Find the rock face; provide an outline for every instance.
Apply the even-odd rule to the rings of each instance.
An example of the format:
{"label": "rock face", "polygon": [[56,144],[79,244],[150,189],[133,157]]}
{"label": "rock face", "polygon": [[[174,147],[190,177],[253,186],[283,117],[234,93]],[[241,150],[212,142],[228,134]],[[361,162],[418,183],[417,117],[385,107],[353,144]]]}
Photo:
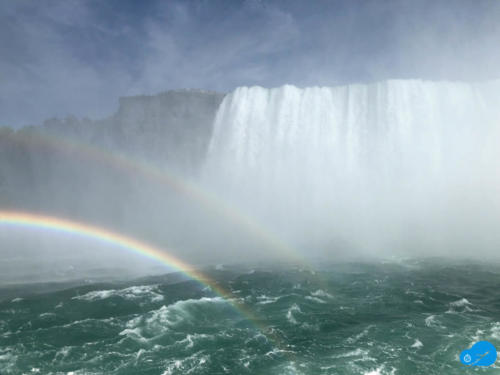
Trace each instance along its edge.
{"label": "rock face", "polygon": [[0,127],[0,209],[20,210],[64,217],[76,220],[95,223],[111,229],[135,233],[140,236],[161,242],[163,236],[175,242],[175,236],[185,224],[178,213],[175,218],[170,213],[185,210],[185,196],[182,192],[183,179],[193,178],[198,172],[207,152],[215,115],[225,94],[195,90],[178,90],[151,96],[121,97],[118,112],[102,120],[77,119],[73,117],[46,120],[41,126],[30,126],[15,131],[7,127]]}
{"label": "rock face", "polygon": [[60,137],[67,137],[130,156],[146,160],[160,166],[166,166],[186,172],[195,172],[204,158],[212,132],[212,126],[216,112],[224,96],[220,93],[197,90],[175,90],[151,96],[122,97],[119,101],[119,109],[115,114],[106,119],[95,121],[84,119],[80,120],[70,117],[63,120],[53,119],[45,121],[43,128],[51,134]]}
{"label": "rock face", "polygon": [[204,159],[212,131],[212,125],[218,107],[224,95],[218,93],[189,90],[171,91],[159,95],[121,98],[119,109],[110,121],[110,128],[112,132],[109,138],[118,142],[117,146],[125,149],[126,152],[143,156],[147,159],[169,164],[184,169],[195,170]]}

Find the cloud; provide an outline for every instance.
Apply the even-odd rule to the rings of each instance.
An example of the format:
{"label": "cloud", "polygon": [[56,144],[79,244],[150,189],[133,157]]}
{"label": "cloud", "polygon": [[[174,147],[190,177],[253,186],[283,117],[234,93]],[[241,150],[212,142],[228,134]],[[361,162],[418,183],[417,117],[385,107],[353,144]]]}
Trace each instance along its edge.
{"label": "cloud", "polygon": [[130,79],[122,69],[112,69],[116,62],[111,62],[100,69],[98,61],[89,62],[79,56],[75,51],[87,47],[80,43],[81,39],[66,35],[81,27],[84,31],[92,27],[91,16],[87,9],[78,2],[67,2],[64,6],[59,2],[44,2],[44,6],[37,5],[32,7],[30,3],[20,1],[17,6],[10,9],[3,4],[2,21],[9,18],[15,22],[4,24],[5,32],[1,32],[3,49],[0,54],[8,58],[0,60],[0,95],[1,123],[15,125],[33,122],[39,122],[44,118],[55,115],[63,115],[74,113],[81,115],[99,116],[109,111],[110,103],[116,100],[116,92],[122,89]]}
{"label": "cloud", "polygon": [[147,53],[144,57],[142,71],[135,84],[134,91],[141,92],[159,91],[165,88],[165,84],[175,87],[198,87],[224,91],[243,84],[266,84],[277,71],[268,67],[273,64],[272,57],[277,56],[291,48],[298,32],[294,19],[290,14],[270,5],[265,6],[253,1],[247,2],[232,10],[229,17],[218,18],[213,14],[214,10],[206,4],[194,10],[188,4],[170,3],[160,10],[160,18],[148,22],[146,38]]}
{"label": "cloud", "polygon": [[240,85],[276,86],[289,83],[301,86],[334,84],[397,78],[454,79],[476,80],[500,78],[500,71],[498,46],[500,42],[500,2],[492,0],[456,0],[451,8],[449,1],[378,1],[374,0],[352,1],[345,0],[309,2],[298,1],[220,0],[160,1],[76,0],[0,1],[0,124],[20,125],[28,123],[40,123],[44,118],[72,114],[79,116],[102,117],[113,111],[120,95],[150,94],[169,89],[190,87],[229,91]]}

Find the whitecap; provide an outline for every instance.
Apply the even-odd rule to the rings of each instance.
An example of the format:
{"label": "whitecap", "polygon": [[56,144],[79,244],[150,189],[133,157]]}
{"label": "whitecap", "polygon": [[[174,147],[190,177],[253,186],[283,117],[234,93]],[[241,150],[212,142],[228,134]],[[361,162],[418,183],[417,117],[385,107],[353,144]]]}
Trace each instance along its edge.
{"label": "whitecap", "polygon": [[211,339],[215,336],[211,335],[203,334],[194,333],[196,334],[188,334],[185,338],[181,340],[176,342],[178,344],[186,344],[186,349],[194,348],[193,347],[196,341],[198,341],[204,339]]}
{"label": "whitecap", "polygon": [[144,315],[133,318],[126,323],[127,329],[132,329],[141,328],[143,336],[158,336],[168,331],[172,328],[183,322],[188,322],[192,320],[192,308],[198,305],[211,304],[226,304],[228,301],[220,297],[203,297],[199,299],[191,299],[178,301],[168,306],[163,306]]}
{"label": "whitecap", "polygon": [[322,304],[324,304],[327,302],[317,297],[309,296],[307,296],[304,298],[314,302]]}
{"label": "whitecap", "polygon": [[428,327],[434,326],[438,323],[437,322],[435,318],[435,315],[431,315],[425,318],[425,325]]}
{"label": "whitecap", "polygon": [[183,359],[174,359],[169,361],[162,375],[170,375],[182,371],[183,374],[196,373],[202,370],[209,361],[209,356],[202,353],[202,352],[198,352],[188,357]]}
{"label": "whitecap", "polygon": [[423,347],[423,343],[418,339],[416,339],[414,343],[410,346],[413,348],[419,348]]}
{"label": "whitecap", "polygon": [[7,351],[2,353],[1,351],[0,354],[0,362],[3,371],[9,372],[14,369],[16,363],[18,358],[18,356],[13,354],[12,353],[8,347]]}
{"label": "whitecap", "polygon": [[465,298],[463,298],[461,299],[450,303],[450,306],[459,307],[467,306],[468,305],[473,305]]}
{"label": "whitecap", "polygon": [[332,356],[335,358],[342,358],[355,357],[359,357],[368,358],[369,351],[364,349],[358,348],[357,349],[343,353],[336,355]]}
{"label": "whitecap", "polygon": [[294,303],[288,310],[286,316],[287,319],[290,323],[295,325],[298,324],[298,323],[295,317],[294,318],[294,314],[298,313],[302,313],[302,312],[300,308],[297,304]]}
{"label": "whitecap", "polygon": [[362,338],[368,335],[369,331],[373,326],[369,326],[366,328],[360,333],[352,337],[347,338],[347,342],[351,344],[356,342]]}
{"label": "whitecap", "polygon": [[64,347],[58,350],[55,355],[53,361],[63,361],[68,355],[72,348],[71,346],[64,346]]}
{"label": "whitecap", "polygon": [[363,375],[393,375],[396,373],[396,369],[392,367],[390,371],[386,371],[384,365],[382,365],[382,366],[364,373]]}
{"label": "whitecap", "polygon": [[280,299],[282,297],[272,297],[265,295],[260,295],[262,296],[258,296],[257,299],[258,300],[257,304],[267,304],[274,303]]}
{"label": "whitecap", "polygon": [[39,318],[45,319],[44,318],[56,317],[56,313],[46,312],[41,314],[40,313]]}
{"label": "whitecap", "polygon": [[500,340],[500,322],[494,322],[490,330],[491,334],[491,337],[497,340]]}
{"label": "whitecap", "polygon": [[321,289],[319,289],[311,293],[312,296],[319,297],[330,298],[334,298],[333,295],[332,295],[325,291]]}
{"label": "whitecap", "polygon": [[126,300],[132,301],[140,299],[148,298],[150,302],[159,302],[165,299],[164,298],[163,295],[159,294],[157,289],[158,285],[145,285],[141,286],[134,286],[118,290],[114,289],[96,291],[92,291],[80,296],[76,296],[71,299],[87,301],[91,302],[99,300],[107,299],[114,296],[122,298]]}
{"label": "whitecap", "polygon": [[71,299],[77,300],[92,301],[106,299],[116,294],[117,290],[103,290],[101,291],[92,291],[80,296],[76,296]]}

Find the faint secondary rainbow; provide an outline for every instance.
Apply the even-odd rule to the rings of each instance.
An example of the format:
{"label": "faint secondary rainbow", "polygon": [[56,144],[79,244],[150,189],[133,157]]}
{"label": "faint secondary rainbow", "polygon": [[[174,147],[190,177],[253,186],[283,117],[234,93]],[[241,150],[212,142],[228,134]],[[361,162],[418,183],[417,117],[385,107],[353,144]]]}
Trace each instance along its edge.
{"label": "faint secondary rainbow", "polygon": [[246,232],[279,254],[285,256],[287,260],[292,260],[297,263],[302,264],[307,263],[301,255],[292,247],[287,244],[280,238],[265,228],[247,214],[233,207],[219,197],[180,177],[162,168],[153,166],[149,163],[130,158],[122,154],[117,154],[86,143],[79,142],[58,136],[44,134],[36,132],[15,133],[14,137],[18,141],[40,146],[47,146],[64,152],[70,155],[76,154],[99,163],[103,163],[117,170],[135,177],[141,175],[149,180],[166,186],[184,196],[192,199],[207,210],[217,214],[236,224]]}

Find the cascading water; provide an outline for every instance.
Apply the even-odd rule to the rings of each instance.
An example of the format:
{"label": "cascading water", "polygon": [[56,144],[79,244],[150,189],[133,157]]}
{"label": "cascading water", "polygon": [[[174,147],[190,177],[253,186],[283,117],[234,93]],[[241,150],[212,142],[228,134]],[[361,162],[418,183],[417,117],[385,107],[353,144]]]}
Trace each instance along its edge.
{"label": "cascading water", "polygon": [[[473,84],[463,83],[395,80],[364,85],[300,88],[288,85],[279,88],[241,87],[225,97],[217,113],[204,175],[214,188],[262,222],[288,239],[324,245],[338,239],[365,248],[430,246],[450,247],[487,237],[484,246],[499,243],[493,228],[500,218],[498,150],[500,143],[500,81]],[[447,244],[452,237],[457,241]]]}

